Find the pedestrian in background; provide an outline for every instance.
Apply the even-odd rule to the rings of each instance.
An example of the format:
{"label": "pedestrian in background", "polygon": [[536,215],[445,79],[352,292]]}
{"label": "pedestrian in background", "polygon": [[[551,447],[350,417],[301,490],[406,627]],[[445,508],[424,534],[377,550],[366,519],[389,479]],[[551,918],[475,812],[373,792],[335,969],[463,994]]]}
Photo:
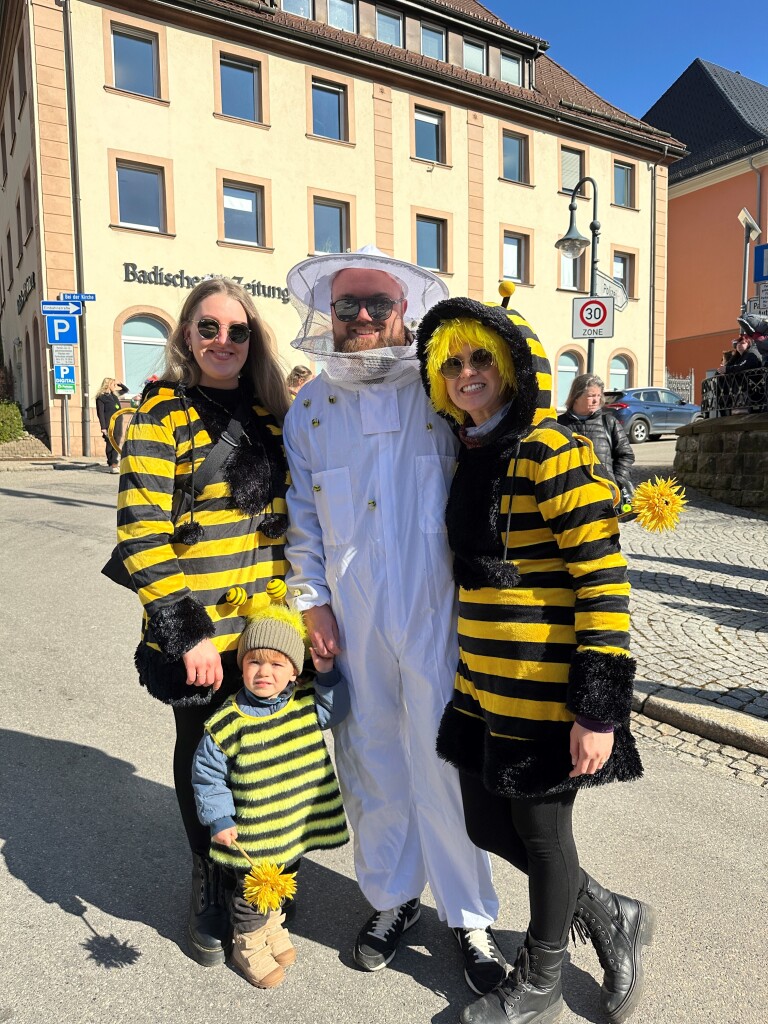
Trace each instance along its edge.
{"label": "pedestrian in background", "polygon": [[122,383],[113,378],[105,377],[96,396],[96,408],[101,430],[102,437],[105,441],[107,465],[111,473],[115,474],[119,473],[119,452],[112,444],[109,438],[109,427],[112,416],[122,408],[121,404],[117,396],[125,394],[130,390]]}
{"label": "pedestrian in background", "polygon": [[286,381],[290,394],[295,398],[302,386],[314,378],[314,375],[309,367],[302,365],[297,365],[291,370],[287,376]]}
{"label": "pedestrian in background", "polygon": [[[192,958],[205,967],[223,963],[231,934],[220,867],[209,858],[210,833],[198,820],[192,787],[192,760],[208,717],[243,685],[237,662],[237,644],[252,608],[251,599],[263,593],[270,578],[284,578],[287,469],[281,441],[281,424],[289,403],[283,372],[249,294],[230,279],[205,279],[189,293],[166,348],[162,379],[145,387],[142,403],[132,418],[122,450],[118,531],[118,549],[143,607],[142,637],[135,656],[140,681],[154,697],[173,706],[176,735],[173,764],[176,795],[192,855],[192,895],[188,919],[188,947]],[[195,488],[195,477],[215,452],[227,455],[203,489]]]}
{"label": "pedestrian in background", "polygon": [[577,376],[572,383],[566,402],[566,411],[557,417],[558,423],[589,439],[601,464],[609,476],[622,491],[630,487],[630,470],[635,458],[631,443],[620,421],[608,410],[603,409],[604,381],[598,376],[589,373]]}

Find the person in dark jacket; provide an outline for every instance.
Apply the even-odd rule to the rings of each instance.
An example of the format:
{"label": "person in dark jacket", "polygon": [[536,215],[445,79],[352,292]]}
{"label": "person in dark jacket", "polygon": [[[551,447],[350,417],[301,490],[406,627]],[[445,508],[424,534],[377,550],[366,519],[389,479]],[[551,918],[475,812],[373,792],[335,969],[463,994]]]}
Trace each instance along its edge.
{"label": "person in dark jacket", "polygon": [[768,366],[768,318],[755,314],[748,314],[737,319],[742,335],[747,336],[751,344],[761,358],[763,365]]}
{"label": "person in dark jacket", "polygon": [[621,423],[611,412],[602,409],[604,393],[604,383],[601,378],[593,374],[583,374],[576,377],[571,386],[566,403],[566,412],[558,416],[558,423],[589,439],[601,464],[614,482],[623,490],[630,481],[630,469],[635,459],[633,449]]}
{"label": "person in dark jacket", "polygon": [[733,350],[729,360],[724,352],[722,364],[717,368],[717,372],[725,378],[718,383],[718,405],[722,415],[729,415],[732,410],[748,410],[752,405],[758,406],[762,404],[758,391],[760,382],[744,376],[731,376],[736,374],[741,375],[761,368],[762,362],[761,357],[749,334],[743,333],[732,342]]}
{"label": "person in dark jacket", "polygon": [[113,378],[104,378],[97,395],[95,404],[103,438],[106,446],[106,452],[107,464],[111,472],[115,474],[119,473],[119,453],[109,439],[108,433],[110,421],[115,412],[121,410],[121,404],[117,396],[128,393],[128,388],[122,383]]}

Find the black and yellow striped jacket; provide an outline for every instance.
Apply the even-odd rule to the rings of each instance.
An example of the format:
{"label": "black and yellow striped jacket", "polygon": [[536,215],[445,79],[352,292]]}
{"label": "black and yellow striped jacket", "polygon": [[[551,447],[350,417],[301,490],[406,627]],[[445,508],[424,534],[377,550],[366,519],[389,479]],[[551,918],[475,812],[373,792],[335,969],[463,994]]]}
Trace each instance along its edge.
{"label": "black and yellow striped jacket", "polygon": [[[551,405],[551,370],[539,340],[519,314],[465,299],[449,299],[433,308],[422,321],[418,341],[423,378],[428,393],[427,353],[430,336],[442,320],[468,317],[500,334],[513,356],[518,391],[500,424],[475,447],[462,445],[447,508],[447,524],[459,594],[459,661],[454,692],[439,729],[438,750],[444,759],[482,778],[488,790],[507,796],[537,796],[642,774],[642,767],[629,728],[634,662],[629,655],[629,586],[614,506],[619,492],[599,473],[591,443],[559,425]],[[570,779],[569,733],[576,715],[614,725],[614,752],[597,775]]]}
{"label": "black and yellow striped jacket", "polygon": [[[242,445],[221,479],[210,482],[194,503],[174,524],[172,517],[173,494],[189,480],[193,458],[197,470],[213,447],[218,433],[201,419],[199,397],[169,385],[160,385],[149,394],[132,418],[122,450],[117,533],[120,554],[132,578],[144,610],[142,638],[136,661],[141,675],[156,675],[203,639],[210,637],[221,655],[228,654],[233,662],[240,633],[252,608],[252,597],[263,592],[270,578],[285,576],[284,537],[288,473],[282,449],[281,428],[264,407],[253,403],[251,420],[244,425],[251,441]],[[237,508],[233,494],[241,488],[246,496]],[[239,588],[234,603],[225,599],[230,588]],[[152,692],[157,681],[141,678]],[[189,530],[192,518],[199,526]]]}

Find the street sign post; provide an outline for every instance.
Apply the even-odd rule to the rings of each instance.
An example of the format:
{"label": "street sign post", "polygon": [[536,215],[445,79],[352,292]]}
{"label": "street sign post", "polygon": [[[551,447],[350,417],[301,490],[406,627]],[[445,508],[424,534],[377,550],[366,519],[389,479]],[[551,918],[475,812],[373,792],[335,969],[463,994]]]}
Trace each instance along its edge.
{"label": "street sign post", "polygon": [[83,305],[81,301],[59,301],[43,300],[40,304],[42,314],[47,317],[58,315],[78,316],[82,315],[83,309]]}
{"label": "street sign post", "polygon": [[74,345],[78,344],[78,321],[76,316],[59,316],[45,315],[47,343],[53,345]]}
{"label": "street sign post", "polygon": [[54,367],[54,392],[56,395],[63,394],[75,394],[75,366],[58,365]]}
{"label": "street sign post", "polygon": [[593,296],[586,298],[574,298],[573,303],[572,338],[577,340],[595,338],[609,339],[613,337],[614,325],[614,300],[612,296],[600,297]]}

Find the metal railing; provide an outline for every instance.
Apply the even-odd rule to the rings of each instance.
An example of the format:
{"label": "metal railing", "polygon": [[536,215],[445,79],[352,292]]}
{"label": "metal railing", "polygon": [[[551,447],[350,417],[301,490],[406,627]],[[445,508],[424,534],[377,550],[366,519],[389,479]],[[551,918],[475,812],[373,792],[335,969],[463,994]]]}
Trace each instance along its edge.
{"label": "metal railing", "polygon": [[710,417],[729,415],[734,411],[755,413],[768,410],[768,367],[728,374],[717,374],[702,381],[702,392],[701,411],[703,416]]}

